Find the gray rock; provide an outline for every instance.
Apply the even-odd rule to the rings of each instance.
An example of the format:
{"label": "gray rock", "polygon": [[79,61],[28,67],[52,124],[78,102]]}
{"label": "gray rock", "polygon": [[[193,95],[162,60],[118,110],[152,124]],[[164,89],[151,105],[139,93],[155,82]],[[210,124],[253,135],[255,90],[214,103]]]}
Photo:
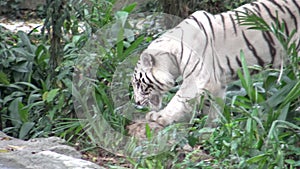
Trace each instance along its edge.
{"label": "gray rock", "polygon": [[10,137],[1,132],[0,133],[0,169],[22,169],[26,168],[31,169],[78,169],[101,169],[101,167],[89,161],[84,160],[80,159],[81,154],[72,147],[63,144],[66,142],[62,139],[56,137],[42,138],[33,139],[26,141],[21,140]]}

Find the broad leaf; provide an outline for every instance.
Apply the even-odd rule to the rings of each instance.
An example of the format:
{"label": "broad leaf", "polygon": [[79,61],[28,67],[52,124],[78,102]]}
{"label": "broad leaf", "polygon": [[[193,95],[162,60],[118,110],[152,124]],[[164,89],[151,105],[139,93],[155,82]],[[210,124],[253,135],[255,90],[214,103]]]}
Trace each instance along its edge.
{"label": "broad leaf", "polygon": [[34,127],[35,123],[33,122],[25,122],[27,123],[23,123],[20,130],[19,134],[19,138],[21,139],[25,139],[27,135],[28,137],[30,130]]}

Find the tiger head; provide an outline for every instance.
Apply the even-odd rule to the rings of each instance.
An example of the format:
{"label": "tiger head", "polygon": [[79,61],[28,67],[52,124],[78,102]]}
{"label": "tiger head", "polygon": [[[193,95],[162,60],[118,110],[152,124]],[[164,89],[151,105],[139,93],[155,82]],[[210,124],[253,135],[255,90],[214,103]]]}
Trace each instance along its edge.
{"label": "tiger head", "polygon": [[167,92],[170,88],[174,86],[174,81],[172,75],[166,70],[166,66],[161,65],[165,61],[159,60],[159,64],[158,62],[152,54],[145,52],[143,52],[135,68],[134,73],[132,79],[132,83],[134,94],[134,98],[136,105],[142,107],[149,106],[151,110],[157,111],[161,108],[162,102],[162,98],[163,94]]}

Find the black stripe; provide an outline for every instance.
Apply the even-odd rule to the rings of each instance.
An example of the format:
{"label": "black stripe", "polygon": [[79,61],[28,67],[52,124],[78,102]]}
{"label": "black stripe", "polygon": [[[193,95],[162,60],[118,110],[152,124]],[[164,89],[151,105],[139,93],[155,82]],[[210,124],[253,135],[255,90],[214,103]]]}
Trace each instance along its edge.
{"label": "black stripe", "polygon": [[[161,91],[164,91],[164,89],[159,86],[161,85],[154,84],[153,89],[155,87]],[[160,86],[165,86],[163,85],[162,85]]]}
{"label": "black stripe", "polygon": [[296,49],[298,52],[300,49],[300,39],[299,39]]}
{"label": "black stripe", "polygon": [[145,75],[146,79],[150,82],[148,83],[153,83],[153,82],[148,76],[146,72]]}
{"label": "black stripe", "polygon": [[204,48],[202,52],[202,56],[204,60],[206,55],[205,54],[208,47],[208,38],[206,35],[206,39],[204,40],[206,40]]}
{"label": "black stripe", "polygon": [[200,61],[200,59],[198,59],[198,60],[191,71],[190,72],[186,77],[185,75],[185,80],[187,78],[194,72]]}
{"label": "black stripe", "polygon": [[190,60],[193,50],[190,50],[190,54],[186,64],[185,65],[182,73],[184,73],[187,66],[188,65],[189,65]]}
{"label": "black stripe", "polygon": [[275,60],[276,52],[276,48],[274,46],[275,44],[273,39],[270,33],[271,32],[262,32],[263,38],[264,36],[265,41],[268,45],[270,54],[271,54],[272,60],[271,59],[271,64],[274,64]]}
{"label": "black stripe", "polygon": [[226,55],[227,64],[229,68],[231,76],[235,75],[233,74],[235,73],[233,68],[232,67],[228,56]]}
{"label": "black stripe", "polygon": [[295,1],[297,0],[292,0],[296,7],[297,7],[299,15],[300,15],[300,5]]}
{"label": "black stripe", "polygon": [[210,27],[213,35],[213,39],[215,40],[215,34],[213,25],[211,21],[211,20],[206,12],[204,12],[204,14],[207,18],[209,22]]}
{"label": "black stripe", "polygon": [[249,14],[250,12],[253,13],[251,10],[246,7],[243,7],[244,11]]}
{"label": "black stripe", "polygon": [[161,90],[159,91],[164,91],[159,85],[155,85],[156,88],[157,86],[157,89]]}
{"label": "black stripe", "polygon": [[145,96],[146,95],[150,94],[150,91],[148,91],[150,87],[152,90],[153,88],[152,84],[151,86],[147,86],[145,90],[144,91]]}
{"label": "black stripe", "polygon": [[259,10],[255,9],[252,10],[255,11],[256,16],[257,15],[261,18],[262,18],[261,13]]}
{"label": "black stripe", "polygon": [[141,78],[141,80],[144,84],[148,84],[146,83],[144,78]]}
{"label": "black stripe", "polygon": [[239,11],[234,11],[235,13],[235,17],[237,21],[238,24],[240,24],[240,20],[238,19],[239,17]]}
{"label": "black stripe", "polygon": [[182,61],[184,49],[183,38],[184,32],[183,34],[184,30],[180,30],[182,31],[181,42],[181,49],[180,62]]}
{"label": "black stripe", "polygon": [[256,15],[257,15],[261,18],[262,18],[261,13],[261,9],[259,5],[259,4],[254,2],[254,4],[255,8],[253,9],[256,13]]}
{"label": "black stripe", "polygon": [[217,66],[220,68],[220,72],[223,73],[224,73],[224,69],[222,68],[218,59],[215,59],[215,56],[213,60],[213,65],[214,69],[212,70],[215,70],[214,73],[215,71],[214,75],[215,81],[218,81],[218,77],[216,76],[216,72],[219,71],[219,69],[216,69],[215,66],[215,60],[217,60]]}
{"label": "black stripe", "polygon": [[278,4],[276,0],[268,0],[272,3],[273,3],[273,5],[277,6],[284,14],[285,12],[285,10],[283,9],[281,4]]}
{"label": "black stripe", "polygon": [[243,67],[242,66],[241,62],[238,56],[235,57],[237,58],[235,58],[237,63],[239,66],[239,67]]}
{"label": "black stripe", "polygon": [[259,65],[262,66],[264,65],[264,61],[258,56],[256,50],[252,44],[250,43],[245,34],[243,30],[242,32],[244,40],[245,41],[247,45],[249,50],[253,52],[252,53],[257,60]]}
{"label": "black stripe", "polygon": [[273,15],[270,10],[269,7],[268,7],[263,3],[260,4],[265,8],[267,12],[274,22],[276,22],[276,17],[274,16]]}
{"label": "black stripe", "polygon": [[[191,18],[196,22],[199,27],[199,28],[203,30],[206,37],[207,40],[208,37],[208,35],[202,23],[198,21],[195,17],[191,15],[190,18]],[[206,51],[208,44],[208,39],[207,41],[206,39],[206,44],[205,44],[203,52],[202,51],[202,56],[204,56],[204,54]]]}
{"label": "black stripe", "polygon": [[[164,84],[157,80],[153,75],[153,72],[152,74],[153,79],[156,83],[160,84],[159,85],[156,85],[159,89],[164,90],[158,86],[160,85],[163,86],[164,86]],[[154,83],[153,82],[153,84],[154,84]]]}
{"label": "black stripe", "polygon": [[[261,11],[260,7],[257,3],[253,2],[250,4],[255,7],[258,11]],[[256,10],[255,9],[255,11],[256,11]]]}
{"label": "black stripe", "polygon": [[236,25],[232,16],[232,14],[229,14],[229,16],[231,20],[234,30],[235,35],[237,36],[237,32]]}
{"label": "black stripe", "polygon": [[213,56],[212,55],[213,59],[213,65],[212,63],[213,69],[211,70],[214,70],[213,76],[214,76],[215,81],[217,81],[216,73],[214,72],[218,71],[215,66],[215,57]]}
{"label": "black stripe", "polygon": [[[172,60],[173,64],[177,63],[176,64],[176,68],[177,67],[179,72],[177,73],[181,73],[180,66],[177,59],[176,55],[172,54],[174,53],[169,53],[169,55],[168,55],[171,60]],[[174,61],[175,59],[175,63]]]}
{"label": "black stripe", "polygon": [[286,35],[291,35],[289,34],[289,30],[288,26],[289,26],[284,19],[283,22],[285,27],[285,31]]}
{"label": "black stripe", "polygon": [[172,54],[173,53],[166,52],[162,53],[159,53],[160,55],[165,54],[169,57],[169,60],[171,60],[172,64],[176,66],[177,68],[179,66],[178,62],[176,58],[177,57]]}
{"label": "black stripe", "polygon": [[[220,62],[214,51],[216,51],[212,48],[214,47],[211,47],[213,52],[213,56],[212,54],[213,60],[213,65],[214,69],[212,70],[216,70],[214,72],[218,71],[223,72],[224,72],[224,70],[220,64]],[[218,81],[218,78],[216,77],[216,73],[214,73],[215,81]],[[217,63],[216,67],[217,65],[219,69],[216,69],[215,66],[215,62]]]}
{"label": "black stripe", "polygon": [[201,66],[200,65],[200,69],[197,73],[197,76],[195,77],[199,77],[199,74],[203,73],[202,72],[202,70],[204,66],[203,67],[205,60],[203,60]]}
{"label": "black stripe", "polygon": [[223,31],[224,39],[226,39],[226,35],[225,30],[226,32],[226,26],[224,16],[225,15],[221,14],[220,15],[222,21],[223,27]]}
{"label": "black stripe", "polygon": [[285,8],[289,13],[291,17],[294,21],[295,26],[296,30],[298,30],[298,26],[297,19],[296,17],[290,9],[289,7],[285,6]]}

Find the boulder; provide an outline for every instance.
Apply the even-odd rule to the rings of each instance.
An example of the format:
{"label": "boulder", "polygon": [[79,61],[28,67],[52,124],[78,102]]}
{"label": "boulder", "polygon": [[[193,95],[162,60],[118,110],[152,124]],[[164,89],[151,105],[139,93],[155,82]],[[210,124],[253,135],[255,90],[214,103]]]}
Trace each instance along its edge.
{"label": "boulder", "polygon": [[89,161],[81,159],[81,154],[74,148],[70,146],[66,145],[64,140],[57,137],[31,139],[27,141],[22,140],[10,137],[6,135],[0,131],[0,169],[22,169],[26,168],[31,169],[49,169],[47,168],[56,169],[101,169],[101,167]]}

